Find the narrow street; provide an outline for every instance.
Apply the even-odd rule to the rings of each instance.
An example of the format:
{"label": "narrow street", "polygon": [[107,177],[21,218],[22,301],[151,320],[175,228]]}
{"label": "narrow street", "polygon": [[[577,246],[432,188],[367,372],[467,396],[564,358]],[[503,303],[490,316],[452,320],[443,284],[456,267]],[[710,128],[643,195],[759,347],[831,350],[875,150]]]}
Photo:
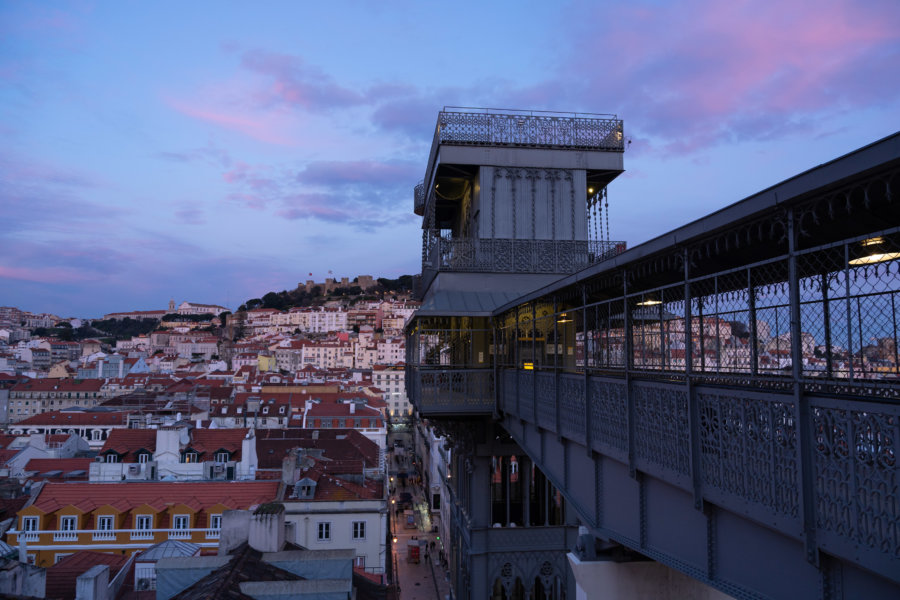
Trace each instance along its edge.
{"label": "narrow street", "polygon": [[[445,600],[451,598],[450,593],[449,575],[445,567],[441,564],[442,544],[438,534],[432,531],[431,513],[419,479],[411,434],[403,431],[389,435],[390,447],[388,457],[390,464],[389,472],[391,477],[391,530],[393,534],[393,563],[399,585],[399,600]],[[394,442],[399,442],[402,446],[394,447]]]}

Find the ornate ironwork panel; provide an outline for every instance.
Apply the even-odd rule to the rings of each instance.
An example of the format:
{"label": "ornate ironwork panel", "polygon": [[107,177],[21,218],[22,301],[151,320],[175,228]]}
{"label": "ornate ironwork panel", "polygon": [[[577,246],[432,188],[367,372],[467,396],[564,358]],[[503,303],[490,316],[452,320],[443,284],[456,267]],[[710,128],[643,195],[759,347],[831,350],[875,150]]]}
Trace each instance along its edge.
{"label": "ornate ironwork panel", "polygon": [[441,271],[474,272],[555,273],[571,273],[621,253],[625,250],[625,242],[593,240],[589,241],[514,239],[500,238],[489,239],[473,238],[449,238],[444,231],[426,230],[423,253],[423,266]]}
{"label": "ornate ironwork panel", "polygon": [[536,387],[536,394],[538,425],[552,431],[557,432],[555,398],[556,394],[555,383],[555,373],[551,372],[535,371]]}
{"label": "ornate ironwork panel", "polygon": [[622,121],[611,116],[565,116],[515,112],[511,113],[466,112],[441,111],[438,120],[438,141],[443,144],[454,144],[500,146],[552,147],[624,151],[623,128]]}
{"label": "ornate ironwork panel", "polygon": [[524,418],[533,419],[534,411],[534,371],[519,371],[519,399],[521,410],[520,418]]}
{"label": "ornate ironwork panel", "polygon": [[420,215],[424,214],[425,202],[425,186],[424,181],[420,181],[414,188],[414,213]]}
{"label": "ornate ironwork panel", "polygon": [[583,376],[577,376],[562,374],[559,379],[559,398],[560,434],[570,439],[583,443],[585,442],[585,381]]}
{"label": "ornate ironwork panel", "polygon": [[498,397],[501,403],[500,407],[504,412],[515,414],[516,408],[516,380],[517,376],[516,371],[508,370],[503,372],[498,382],[499,388],[498,392]]}
{"label": "ornate ironwork panel", "polygon": [[900,558],[900,475],[897,468],[897,460],[900,449],[900,407],[856,402],[816,399],[811,407],[815,449],[816,527],[832,535],[831,544],[849,541],[864,548]]}
{"label": "ornate ironwork panel", "polygon": [[600,447],[612,448],[621,452],[627,452],[628,445],[627,406],[626,388],[624,381],[590,377],[589,386],[591,410],[592,442]]}
{"label": "ornate ironwork panel", "polygon": [[632,389],[635,412],[635,449],[638,457],[677,474],[686,475],[690,473],[690,442],[687,391],[681,386],[674,386],[656,383],[635,382]]}
{"label": "ornate ironwork panel", "polygon": [[777,514],[793,518],[798,517],[799,493],[797,454],[797,419],[795,403],[778,396],[732,390],[704,390],[697,392],[700,420],[701,466],[703,485],[712,487],[750,503],[763,506]]}
{"label": "ornate ironwork panel", "polygon": [[420,412],[424,415],[449,412],[487,414],[493,412],[494,405],[493,380],[493,371],[485,369],[448,369],[446,370],[417,370],[418,380],[414,385],[418,396],[412,399]]}

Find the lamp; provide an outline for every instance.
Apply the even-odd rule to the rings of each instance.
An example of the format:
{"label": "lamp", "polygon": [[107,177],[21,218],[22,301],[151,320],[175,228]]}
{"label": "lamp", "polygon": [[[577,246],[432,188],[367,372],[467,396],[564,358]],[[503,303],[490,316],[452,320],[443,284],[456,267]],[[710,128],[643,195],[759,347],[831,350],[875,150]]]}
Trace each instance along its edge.
{"label": "lamp", "polygon": [[663,303],[662,301],[652,296],[650,296],[637,303],[637,306],[655,306]]}
{"label": "lamp", "polygon": [[561,312],[560,317],[557,321],[557,323],[565,323],[572,322],[572,319],[567,316],[567,313],[562,313]]}
{"label": "lamp", "polygon": [[884,237],[878,236],[864,240],[859,244],[867,254],[848,260],[849,266],[855,266],[873,264],[883,262],[900,258],[900,252],[886,252],[884,246]]}

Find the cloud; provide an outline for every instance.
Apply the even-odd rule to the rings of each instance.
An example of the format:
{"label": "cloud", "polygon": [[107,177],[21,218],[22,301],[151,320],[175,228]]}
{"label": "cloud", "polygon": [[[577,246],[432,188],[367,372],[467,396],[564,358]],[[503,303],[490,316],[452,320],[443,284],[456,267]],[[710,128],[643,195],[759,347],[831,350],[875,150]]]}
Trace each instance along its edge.
{"label": "cloud", "polygon": [[75,283],[80,282],[95,281],[101,278],[98,274],[60,268],[44,267],[30,268],[5,266],[0,263],[0,280],[5,279],[9,279],[42,283]]}
{"label": "cloud", "polygon": [[205,215],[202,210],[193,208],[183,209],[175,211],[175,215],[180,222],[192,225],[201,225],[206,223]]}
{"label": "cloud", "polygon": [[407,185],[421,170],[421,165],[409,162],[360,160],[358,161],[321,161],[309,163],[296,177],[301,183],[336,186],[364,184],[368,185],[385,186]]}
{"label": "cloud", "polygon": [[320,112],[360,105],[365,102],[364,96],[355,89],[337,84],[333,78],[316,67],[309,64],[301,57],[258,50],[254,50],[243,53],[240,64],[246,69],[263,77],[266,84],[253,95],[260,106],[270,106],[279,105],[298,108],[313,112]]}
{"label": "cloud", "polygon": [[262,142],[275,145],[291,145],[295,141],[285,131],[283,120],[279,115],[270,113],[264,114],[252,114],[253,111],[243,110],[236,107],[212,107],[206,103],[196,104],[171,98],[166,98],[165,102],[174,110],[188,117],[217,125],[229,130],[235,131]]}
{"label": "cloud", "polygon": [[[817,118],[839,111],[898,101],[900,89],[893,71],[900,62],[900,4],[878,3],[861,4],[847,0],[821,2],[761,3],[748,0],[726,3],[709,0],[691,0],[687,5],[625,6],[597,15],[598,7],[585,5],[585,9],[595,14],[584,22],[607,24],[592,30],[592,35],[578,38],[559,84],[571,79],[576,98],[620,112],[641,133],[663,139],[667,150],[692,151],[730,140],[764,140],[816,129]],[[605,66],[598,72],[594,67],[600,60]]]}

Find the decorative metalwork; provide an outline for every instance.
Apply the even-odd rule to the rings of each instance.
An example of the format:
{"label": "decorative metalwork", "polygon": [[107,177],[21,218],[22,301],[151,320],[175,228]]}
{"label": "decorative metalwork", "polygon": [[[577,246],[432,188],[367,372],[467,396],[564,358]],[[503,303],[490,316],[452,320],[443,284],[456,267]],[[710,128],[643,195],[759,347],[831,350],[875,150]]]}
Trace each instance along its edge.
{"label": "decorative metalwork", "polygon": [[534,415],[534,378],[535,376],[533,371],[518,371],[519,393],[520,409],[523,415]]}
{"label": "decorative metalwork", "polygon": [[424,181],[420,181],[414,188],[414,213],[418,215],[424,215],[425,205],[425,185]]}
{"label": "decorative metalwork", "polygon": [[752,503],[766,507],[778,514],[793,518],[798,517],[799,489],[797,458],[796,405],[778,398],[771,400],[761,394],[751,395],[747,393],[698,391],[697,396],[700,418],[701,470],[703,483]]}
{"label": "decorative metalwork", "polygon": [[653,384],[634,383],[633,392],[635,412],[635,448],[638,457],[676,473],[686,476],[690,471],[689,421],[686,392],[683,388]]}
{"label": "decorative metalwork", "polygon": [[600,447],[611,448],[623,452],[627,451],[628,443],[626,392],[625,384],[621,381],[607,380],[591,376],[589,383],[590,389],[590,395],[592,435],[592,442]]}
{"label": "decorative metalwork", "polygon": [[425,232],[427,239],[425,245],[423,270],[477,272],[568,273],[574,272],[590,265],[612,258],[625,250],[625,243],[617,241],[573,241],[531,240],[498,238],[494,239],[445,237],[437,230]]}
{"label": "decorative metalwork", "polygon": [[900,475],[897,468],[897,458],[900,451],[900,407],[864,403],[853,409],[834,401],[817,400],[812,410],[815,449],[816,479],[816,525],[819,529],[864,547],[900,559]]}
{"label": "decorative metalwork", "polygon": [[514,146],[624,151],[623,120],[608,115],[572,115],[530,112],[493,112],[489,109],[472,109],[480,112],[458,112],[446,109],[438,114],[437,141],[442,144],[497,146]]}
{"label": "decorative metalwork", "polygon": [[584,443],[585,439],[584,407],[585,397],[584,382],[584,376],[560,375],[559,386],[560,434],[579,442]]}
{"label": "decorative metalwork", "polygon": [[457,413],[475,413],[480,414],[492,412],[495,404],[493,388],[493,371],[485,369],[453,370],[418,370],[414,372],[416,396],[416,405],[419,411],[425,414],[442,412]]}
{"label": "decorative metalwork", "polygon": [[555,373],[551,372],[535,372],[536,386],[537,413],[538,425],[552,431],[557,432],[555,395]]}

